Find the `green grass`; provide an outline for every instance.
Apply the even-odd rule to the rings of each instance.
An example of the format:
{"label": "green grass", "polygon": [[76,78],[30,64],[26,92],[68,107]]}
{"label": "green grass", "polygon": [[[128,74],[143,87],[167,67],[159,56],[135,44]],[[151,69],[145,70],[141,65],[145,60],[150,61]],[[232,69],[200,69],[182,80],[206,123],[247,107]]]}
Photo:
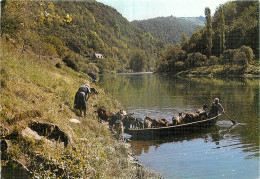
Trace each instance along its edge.
{"label": "green grass", "polygon": [[241,67],[243,66],[231,65],[220,65],[208,66],[200,67],[184,71],[183,71],[177,74],[180,76],[188,76],[186,75],[193,76],[241,76],[243,75],[248,76],[252,76],[259,75],[259,66],[255,64],[249,64],[247,68]]}
{"label": "green grass", "polygon": [[[122,107],[119,103],[110,96],[106,95],[103,90],[93,84],[90,85],[97,88],[100,92],[99,97],[93,96],[89,99],[88,110],[87,112],[88,118],[80,118],[75,114],[78,112],[73,109],[74,96],[79,86],[86,83],[90,83],[89,77],[85,74],[76,72],[67,67],[58,59],[54,60],[48,59],[40,60],[33,52],[29,51],[21,53],[21,46],[17,43],[13,44],[3,38],[1,52],[1,126],[9,129],[10,133],[15,132],[19,136],[11,140],[12,146],[8,154],[12,158],[18,160],[30,169],[34,174],[40,178],[45,178],[49,177],[58,178],[64,177],[79,178],[85,178],[89,177],[96,178],[157,178],[158,175],[144,168],[140,168],[129,162],[128,157],[129,149],[122,143],[114,139],[113,135],[107,126],[98,122],[96,111],[97,107],[101,106],[106,108],[110,111],[116,111]],[[66,132],[71,134],[72,138],[75,143],[75,150],[69,147],[65,148],[61,146],[57,143],[53,146],[44,140],[39,141],[31,138],[21,138],[21,131],[26,128],[31,120],[35,120],[54,123]],[[80,120],[82,124],[73,124],[69,122],[69,118],[75,118]],[[61,63],[62,68],[55,68],[57,62]],[[86,139],[82,142],[80,138]],[[4,161],[1,165],[5,165]]]}

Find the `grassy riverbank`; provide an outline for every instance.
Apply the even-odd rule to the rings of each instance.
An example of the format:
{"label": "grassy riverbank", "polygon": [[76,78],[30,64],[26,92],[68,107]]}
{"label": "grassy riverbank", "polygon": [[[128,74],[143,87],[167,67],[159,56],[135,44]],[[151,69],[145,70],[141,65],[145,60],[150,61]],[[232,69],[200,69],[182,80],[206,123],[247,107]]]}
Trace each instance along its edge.
{"label": "grassy riverbank", "polygon": [[241,66],[227,65],[217,65],[200,67],[180,72],[176,75],[183,76],[225,76],[243,76],[247,77],[254,76],[258,76],[259,74],[259,65],[256,61],[254,64],[249,64],[246,68]]}
{"label": "grassy riverbank", "polygon": [[[41,59],[28,49],[22,52],[22,45],[15,41],[2,38],[1,57],[1,137],[8,141],[8,149],[1,152],[1,156],[5,156],[5,159],[2,158],[2,167],[9,167],[11,173],[16,171],[16,165],[12,165],[10,161],[17,161],[30,171],[34,177],[45,178],[49,177],[60,178],[64,177],[75,178],[158,178],[157,174],[130,162],[129,157],[131,150],[125,144],[114,139],[113,135],[107,125],[99,123],[96,111],[97,108],[102,106],[112,111],[117,111],[122,107],[118,102],[94,84],[90,84],[99,90],[99,96],[92,96],[89,101],[87,114],[88,118],[81,118],[76,115],[78,113],[73,108],[74,96],[79,86],[86,83],[90,83],[90,79],[86,74],[76,72],[69,68],[59,59]],[[28,135],[24,135],[24,131],[32,120],[52,123],[71,136],[74,143],[74,147],[64,147],[58,142],[38,138]],[[81,123],[72,123],[68,120],[72,118],[78,119]]]}

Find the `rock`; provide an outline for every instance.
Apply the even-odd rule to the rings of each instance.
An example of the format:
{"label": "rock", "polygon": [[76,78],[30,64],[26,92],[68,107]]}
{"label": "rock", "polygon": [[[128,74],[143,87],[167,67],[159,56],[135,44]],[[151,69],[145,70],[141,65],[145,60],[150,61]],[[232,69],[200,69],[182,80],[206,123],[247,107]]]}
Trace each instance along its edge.
{"label": "rock", "polygon": [[37,132],[32,130],[31,128],[27,127],[23,130],[22,130],[21,134],[23,138],[31,138],[37,140],[42,140],[43,138],[43,136],[38,135],[38,133]]}
{"label": "rock", "polygon": [[71,118],[69,121],[73,123],[82,123],[80,121],[74,118]]}
{"label": "rock", "polygon": [[86,166],[88,167],[85,167],[85,172],[87,176],[87,178],[96,178],[96,170],[90,166]]}
{"label": "rock", "polygon": [[14,178],[24,179],[31,178],[33,175],[31,171],[29,171],[27,167],[18,161],[13,159],[12,159],[8,161],[6,165],[2,165],[1,174],[1,178],[5,179]]}
{"label": "rock", "polygon": [[70,134],[65,132],[59,128],[60,127],[56,125],[51,123],[42,122],[36,121],[32,121],[29,127],[33,130],[37,132],[39,135],[47,137],[49,139],[53,139],[57,141],[64,142],[64,146],[67,147],[70,145],[73,147],[75,147],[75,145]]}
{"label": "rock", "polygon": [[11,141],[4,139],[2,139],[0,144],[1,148],[1,160],[5,160],[8,159],[8,155],[6,154],[10,151],[11,145]]}

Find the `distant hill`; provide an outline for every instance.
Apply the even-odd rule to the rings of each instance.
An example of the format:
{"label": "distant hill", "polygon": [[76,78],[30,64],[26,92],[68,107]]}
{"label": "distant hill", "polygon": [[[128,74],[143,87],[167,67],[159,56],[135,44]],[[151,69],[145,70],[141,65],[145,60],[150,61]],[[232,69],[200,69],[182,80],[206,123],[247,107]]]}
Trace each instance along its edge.
{"label": "distant hill", "polygon": [[162,40],[167,43],[171,43],[176,44],[182,41],[182,34],[185,33],[189,36],[191,36],[193,32],[198,31],[198,30],[203,27],[196,24],[201,24],[202,21],[200,17],[198,18],[179,18],[171,16],[167,17],[159,17],[151,19],[138,21],[134,21],[131,23],[135,24],[144,30],[148,31],[154,36]]}
{"label": "distant hill", "polygon": [[204,25],[205,19],[205,17],[201,16],[197,17],[177,17],[180,19],[195,25],[204,26],[205,24]]}
{"label": "distant hill", "polygon": [[87,0],[89,1],[63,1],[24,3],[23,2],[16,4],[11,1],[2,1],[2,33],[7,34],[15,38],[23,40],[26,47],[31,47],[35,53],[42,55],[50,55],[59,56],[63,58],[69,66],[76,70],[87,72],[87,65],[94,53],[100,53],[108,60],[110,65],[105,64],[96,64],[101,73],[111,71],[122,71],[129,68],[129,62],[136,53],[141,53],[145,59],[147,70],[153,69],[156,63],[155,60],[159,58],[159,51],[163,48],[164,43],[147,32],[125,19],[116,9],[98,2]]}

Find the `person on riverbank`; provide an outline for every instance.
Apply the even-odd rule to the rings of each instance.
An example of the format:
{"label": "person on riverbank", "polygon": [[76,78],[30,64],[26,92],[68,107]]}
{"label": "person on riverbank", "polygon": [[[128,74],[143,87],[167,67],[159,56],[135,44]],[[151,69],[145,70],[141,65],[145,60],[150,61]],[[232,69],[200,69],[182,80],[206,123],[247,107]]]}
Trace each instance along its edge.
{"label": "person on riverbank", "polygon": [[84,114],[84,117],[87,117],[86,113],[87,107],[87,102],[90,96],[90,88],[89,84],[84,84],[86,85],[81,86],[78,90],[75,96],[74,107],[75,108],[80,110],[80,116],[83,117],[82,110]]}
{"label": "person on riverbank", "polygon": [[215,98],[210,107],[210,111],[208,115],[209,117],[213,117],[218,115],[220,111],[221,112],[225,113],[223,106],[219,103],[219,99],[217,98]]}

